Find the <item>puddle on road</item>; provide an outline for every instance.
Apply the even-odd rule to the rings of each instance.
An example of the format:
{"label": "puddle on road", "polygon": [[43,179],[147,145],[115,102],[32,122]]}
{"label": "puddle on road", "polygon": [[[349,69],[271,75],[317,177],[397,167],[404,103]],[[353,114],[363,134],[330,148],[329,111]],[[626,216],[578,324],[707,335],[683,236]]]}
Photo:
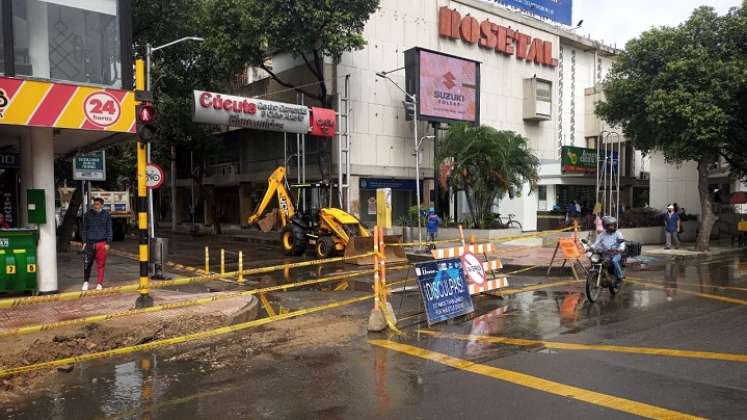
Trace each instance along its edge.
{"label": "puddle on road", "polygon": [[[385,416],[395,407],[424,399],[424,382],[433,378],[428,373],[444,367],[423,368],[421,364],[379,348],[361,352],[355,343],[354,349],[317,346],[300,355],[292,356],[278,352],[277,357],[266,356],[267,363],[257,361],[256,357],[231,359],[231,363],[219,369],[209,363],[190,360],[162,361],[156,353],[137,354],[127,358],[95,361],[77,365],[71,374],[57,373],[46,392],[28,396],[27,400],[4,413],[8,419],[82,419],[155,418],[167,414],[173,418],[195,418],[214,414],[223,402],[250,408],[261,417],[276,418],[292,412],[277,412],[285,396],[304,392],[303,387],[316,386],[332,389],[346,389],[345,398],[360,398],[372,411]],[[518,337],[539,340],[551,340],[565,334],[578,334],[592,328],[613,324],[685,299],[696,302],[694,297],[677,292],[682,289],[697,287],[712,293],[711,285],[726,287],[747,287],[747,257],[732,257],[701,263],[686,261],[658,261],[643,272],[629,274],[666,285],[665,289],[648,289],[629,283],[614,300],[605,295],[597,304],[590,304],[585,298],[582,285],[524,293],[501,299],[485,296],[475,299],[476,312],[474,316],[437,326],[440,331],[467,335]],[[426,327],[423,316],[404,321],[409,327],[410,337],[418,340],[417,345],[434,351],[466,357],[477,362],[490,361],[520,352],[541,351],[550,356],[555,352],[533,347],[501,346],[477,341],[448,340],[416,335],[413,329]],[[296,270],[265,280],[288,282],[315,276],[326,276],[351,267],[341,267],[307,270]],[[418,291],[393,295],[390,301],[398,312],[416,312],[421,309]],[[344,400],[332,400],[316,413],[345,418]],[[289,376],[299,383],[275,396],[256,396],[262,387],[282,386]],[[237,395],[252,395],[254,399],[242,401]]]}

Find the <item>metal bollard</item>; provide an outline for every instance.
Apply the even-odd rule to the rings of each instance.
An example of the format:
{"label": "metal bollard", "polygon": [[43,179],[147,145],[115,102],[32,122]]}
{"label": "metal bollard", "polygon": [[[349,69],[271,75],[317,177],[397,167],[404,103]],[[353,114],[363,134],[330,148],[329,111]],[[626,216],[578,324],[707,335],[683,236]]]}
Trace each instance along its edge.
{"label": "metal bollard", "polygon": [[209,247],[206,246],[205,249],[205,267],[204,269],[206,274],[209,274],[210,272],[210,264],[209,259],[210,261],[209,254]]}
{"label": "metal bollard", "polygon": [[221,275],[225,274],[225,250],[223,249],[221,249],[220,256],[220,273]]}
{"label": "metal bollard", "polygon": [[237,280],[238,284],[243,285],[245,281],[244,279],[243,272],[243,251],[239,251],[238,256],[238,278]]}

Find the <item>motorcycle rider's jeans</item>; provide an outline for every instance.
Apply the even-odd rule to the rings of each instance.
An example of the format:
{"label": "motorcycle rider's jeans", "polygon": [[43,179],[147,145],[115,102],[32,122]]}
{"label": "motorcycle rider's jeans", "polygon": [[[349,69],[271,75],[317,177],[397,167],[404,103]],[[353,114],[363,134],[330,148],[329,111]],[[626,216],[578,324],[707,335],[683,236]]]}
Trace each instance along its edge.
{"label": "motorcycle rider's jeans", "polygon": [[615,254],[617,255],[612,256],[611,261],[615,277],[618,279],[622,279],[624,277],[624,273],[622,269],[621,262],[622,264],[622,256],[619,254]]}

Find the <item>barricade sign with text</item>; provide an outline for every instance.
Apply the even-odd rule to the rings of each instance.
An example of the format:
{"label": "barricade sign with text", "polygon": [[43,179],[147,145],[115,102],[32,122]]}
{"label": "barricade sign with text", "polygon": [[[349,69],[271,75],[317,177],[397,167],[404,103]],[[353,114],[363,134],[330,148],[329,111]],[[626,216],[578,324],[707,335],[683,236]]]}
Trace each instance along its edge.
{"label": "barricade sign with text", "polygon": [[430,261],[416,264],[415,270],[419,287],[423,299],[429,327],[436,323],[474,312],[474,306],[464,276],[461,259],[456,258],[438,261]]}

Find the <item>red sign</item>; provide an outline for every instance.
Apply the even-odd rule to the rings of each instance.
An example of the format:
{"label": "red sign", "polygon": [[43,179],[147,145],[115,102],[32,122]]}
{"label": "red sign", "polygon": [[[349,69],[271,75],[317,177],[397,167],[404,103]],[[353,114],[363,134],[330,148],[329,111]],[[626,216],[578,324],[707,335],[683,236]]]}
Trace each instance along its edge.
{"label": "red sign", "polygon": [[336,135],[336,111],[332,109],[312,107],[311,110],[311,129],[310,134],[314,136],[327,137],[332,137]]}
{"label": "red sign", "polygon": [[454,9],[444,6],[439,9],[439,33],[442,38],[459,39],[468,44],[478,44],[480,48],[493,50],[504,55],[514,55],[520,59],[552,67],[557,66],[558,60],[553,57],[553,46],[552,42],[542,40],[538,38],[534,38],[515,29],[504,27],[491,22],[487,19],[480,23],[475,17],[468,15],[464,17]]}

